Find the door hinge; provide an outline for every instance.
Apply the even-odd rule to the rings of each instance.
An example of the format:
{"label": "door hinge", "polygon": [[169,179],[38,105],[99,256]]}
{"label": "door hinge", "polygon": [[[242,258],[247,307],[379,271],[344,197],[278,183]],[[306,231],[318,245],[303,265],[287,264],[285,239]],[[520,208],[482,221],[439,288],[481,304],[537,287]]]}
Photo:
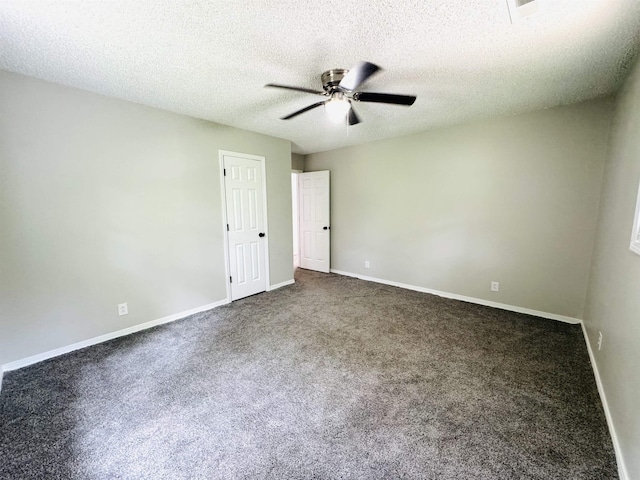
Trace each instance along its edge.
{"label": "door hinge", "polygon": [[230,283],[232,283],[232,278],[230,275]]}
{"label": "door hinge", "polygon": [[229,224],[227,224],[227,231],[229,231]]}
{"label": "door hinge", "polygon": [[223,169],[223,176],[226,176],[226,169],[227,168]]}

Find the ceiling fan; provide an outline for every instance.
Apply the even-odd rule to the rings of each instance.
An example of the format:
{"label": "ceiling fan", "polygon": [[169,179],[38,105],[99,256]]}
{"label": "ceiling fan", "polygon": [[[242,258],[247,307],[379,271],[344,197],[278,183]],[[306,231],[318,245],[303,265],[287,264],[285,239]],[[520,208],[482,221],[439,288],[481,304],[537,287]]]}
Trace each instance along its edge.
{"label": "ceiling fan", "polygon": [[328,117],[337,123],[347,120],[349,125],[354,125],[362,122],[353,109],[352,102],[371,102],[410,106],[415,102],[416,96],[356,91],[358,88],[380,69],[376,64],[362,61],[350,70],[342,69],[333,69],[324,72],[321,76],[323,91],[299,87],[269,83],[264,86],[285,89],[329,97],[324,100],[305,107],[282,118],[283,120],[287,120],[320,106],[324,104]]}

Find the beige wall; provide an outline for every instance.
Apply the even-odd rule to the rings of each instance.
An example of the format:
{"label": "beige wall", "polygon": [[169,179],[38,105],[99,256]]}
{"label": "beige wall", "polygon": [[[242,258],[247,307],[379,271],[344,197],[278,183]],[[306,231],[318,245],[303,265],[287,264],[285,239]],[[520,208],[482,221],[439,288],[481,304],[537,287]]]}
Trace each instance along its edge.
{"label": "beige wall", "polygon": [[[271,285],[292,279],[291,158],[290,142],[218,125],[0,71],[0,306],[0,365],[114,331],[219,301],[226,297],[218,149],[266,156]],[[127,301],[130,315],[118,317],[116,305]]]}
{"label": "beige wall", "polygon": [[[306,171],[331,170],[331,265],[334,269],[575,318],[582,318],[594,237],[610,116],[612,109],[612,100],[601,100],[581,104],[428,132],[310,155],[305,158]],[[500,293],[490,292],[490,281],[500,281]],[[371,269],[364,269],[364,260],[371,261]]]}
{"label": "beige wall", "polygon": [[[585,324],[593,351],[626,467],[629,479],[640,479],[640,257],[629,250],[629,246],[640,177],[640,63],[636,61],[635,67],[617,98],[605,175],[595,248],[585,318]],[[598,330],[603,333],[602,350],[597,350]]]}
{"label": "beige wall", "polygon": [[304,156],[299,154],[292,153],[291,158],[291,169],[293,170],[297,170],[304,171]]}

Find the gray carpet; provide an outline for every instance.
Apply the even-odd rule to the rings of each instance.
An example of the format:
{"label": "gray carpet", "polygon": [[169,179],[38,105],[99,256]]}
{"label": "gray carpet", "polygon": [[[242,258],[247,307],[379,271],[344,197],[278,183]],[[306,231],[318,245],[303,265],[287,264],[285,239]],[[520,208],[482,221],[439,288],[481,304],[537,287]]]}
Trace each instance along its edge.
{"label": "gray carpet", "polygon": [[613,450],[580,327],[339,276],[298,270],[295,285],[250,297],[218,309],[5,374],[0,401],[0,478],[99,479],[113,478],[294,479],[618,479]]}

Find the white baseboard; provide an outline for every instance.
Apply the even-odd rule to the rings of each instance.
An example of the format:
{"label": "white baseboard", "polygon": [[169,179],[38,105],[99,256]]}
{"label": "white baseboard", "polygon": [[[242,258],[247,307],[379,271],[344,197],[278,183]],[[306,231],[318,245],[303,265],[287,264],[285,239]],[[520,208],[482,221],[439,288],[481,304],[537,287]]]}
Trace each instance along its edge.
{"label": "white baseboard", "polygon": [[5,364],[1,368],[5,371],[9,371],[18,369],[58,356],[120,337],[178,320],[200,312],[206,311],[229,303],[229,299],[225,299],[220,301],[205,305],[155,320],[136,325],[120,330],[72,344]]}
{"label": "white baseboard", "polygon": [[358,278],[364,280],[383,284],[420,292],[427,293],[443,297],[491,307],[540,317],[550,319],[556,320],[572,324],[581,324],[583,320],[576,318],[515,306],[457,294],[416,286],[388,280],[356,274],[339,270],[331,269],[332,273]]}
{"label": "white baseboard", "polygon": [[3,366],[0,366],[0,393],[2,390],[2,383],[4,370]]}
{"label": "white baseboard", "polygon": [[597,387],[605,415],[615,452],[620,480],[628,480],[629,478],[618,440],[606,397],[595,358],[584,322],[581,322],[582,329],[588,352],[595,378]]}
{"label": "white baseboard", "polygon": [[[184,318],[188,316],[208,310],[230,303],[229,299],[223,300],[155,320],[147,322],[79,342],[15,361],[2,365],[0,368],[6,371],[16,370],[54,357],[120,337]],[[267,290],[269,291],[274,290],[295,283],[294,278],[271,286]],[[0,376],[0,389],[1,387],[1,374]]]}
{"label": "white baseboard", "polygon": [[295,283],[295,279],[291,279],[274,285],[271,285],[267,290],[267,291],[271,291],[282,287],[290,285]]}

